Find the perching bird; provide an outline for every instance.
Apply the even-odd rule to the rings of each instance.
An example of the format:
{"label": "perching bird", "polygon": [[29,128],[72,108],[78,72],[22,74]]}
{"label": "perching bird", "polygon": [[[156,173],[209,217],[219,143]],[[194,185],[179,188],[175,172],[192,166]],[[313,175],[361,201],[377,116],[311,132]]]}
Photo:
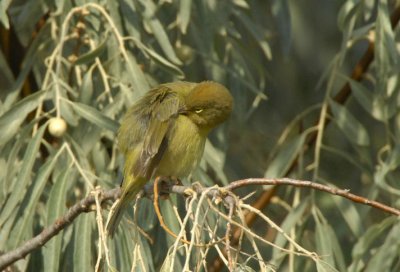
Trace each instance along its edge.
{"label": "perching bird", "polygon": [[118,132],[118,147],[125,157],[124,174],[124,179],[121,186],[122,194],[107,227],[108,235],[113,235],[123,215],[123,211],[147,182],[153,177],[160,176],[181,178],[187,176],[199,162],[203,154],[206,138],[210,131],[229,117],[233,106],[233,98],[227,89],[221,84],[210,81],[205,81],[200,83],[183,82],[165,83],[151,90],[131,107],[124,117]]}

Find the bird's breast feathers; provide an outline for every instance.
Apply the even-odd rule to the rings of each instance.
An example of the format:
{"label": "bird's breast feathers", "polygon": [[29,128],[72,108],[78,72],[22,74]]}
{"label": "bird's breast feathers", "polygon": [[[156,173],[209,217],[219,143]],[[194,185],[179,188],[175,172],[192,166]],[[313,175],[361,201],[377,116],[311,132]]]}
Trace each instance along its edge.
{"label": "bird's breast feathers", "polygon": [[184,177],[190,174],[193,168],[197,166],[202,156],[206,139],[206,132],[202,132],[189,118],[183,115],[179,115],[176,120],[168,136],[168,141],[166,150],[159,164],[156,169],[156,175],[165,176],[169,176]]}

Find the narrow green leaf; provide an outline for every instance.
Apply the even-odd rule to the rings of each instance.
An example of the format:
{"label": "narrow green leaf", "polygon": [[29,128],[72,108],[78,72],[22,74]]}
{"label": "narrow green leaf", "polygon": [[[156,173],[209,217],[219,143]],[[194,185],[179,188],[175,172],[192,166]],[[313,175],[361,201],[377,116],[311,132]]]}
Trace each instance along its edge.
{"label": "narrow green leaf", "polygon": [[380,1],[378,5],[378,14],[376,24],[376,35],[375,58],[378,63],[377,67],[377,71],[379,75],[384,76],[380,79],[385,79],[388,74],[388,70],[393,65],[398,63],[399,54],[397,48],[395,37],[391,24],[390,13],[389,15],[388,5],[386,1]]}
{"label": "narrow green leaf", "polygon": [[181,31],[184,34],[186,34],[187,28],[190,21],[191,11],[192,4],[192,0],[180,0],[179,5],[179,11],[177,17],[177,21]]}
{"label": "narrow green leaf", "polygon": [[[106,42],[108,39],[109,38],[105,38],[96,48],[92,50],[87,53],[83,54],[78,58],[76,60],[73,64],[75,65],[79,65],[86,64],[93,62],[96,58],[101,56],[104,52],[106,47]],[[106,36],[108,36],[107,33]]]}
{"label": "narrow green leaf", "polygon": [[318,253],[327,264],[332,268],[337,267],[339,271],[346,271],[346,266],[344,260],[343,253],[336,236],[332,228],[328,223],[328,221],[324,218],[322,214],[319,214],[318,217],[322,217],[321,221],[316,215],[314,216],[315,220],[316,228],[315,238],[316,242],[317,250]]}
{"label": "narrow green leaf", "polygon": [[22,148],[26,148],[27,140],[31,138],[32,130],[34,126],[38,123],[37,119],[31,121],[28,125],[24,126],[18,131],[18,135],[17,140],[13,141],[11,151],[6,155],[7,161],[7,166],[5,169],[5,179],[3,185],[3,189],[5,194],[9,194],[13,189],[16,185],[18,181],[15,181],[16,177],[20,170],[16,167],[16,163],[20,163],[21,158],[19,156]]}
{"label": "narrow green leaf", "polygon": [[[0,93],[0,116],[2,115],[4,110],[6,110],[5,108],[1,107],[2,103],[5,99],[5,95],[11,90],[15,80],[13,74],[9,65],[2,51],[0,51],[0,75],[1,83],[2,93]],[[1,7],[0,9],[0,16],[1,14]]]}
{"label": "narrow green leaf", "polygon": [[357,242],[353,248],[352,252],[353,262],[358,262],[364,255],[369,253],[372,245],[376,240],[381,238],[383,233],[386,233],[387,229],[393,225],[394,223],[398,221],[397,217],[392,216],[385,219],[379,223],[371,226],[368,229],[357,241]]}
{"label": "narrow green leaf", "polygon": [[352,93],[361,106],[365,109],[364,110],[370,113],[372,108],[373,108],[373,98],[371,90],[367,89],[364,85],[359,82],[347,77],[346,77],[349,82],[350,85],[352,90]]}
{"label": "narrow green leaf", "polygon": [[339,211],[355,237],[357,237],[361,236],[364,232],[364,225],[359,213],[356,209],[353,203],[352,203],[348,200],[341,197],[332,197],[333,200],[337,206]]}
{"label": "narrow green leaf", "polygon": [[155,51],[145,46],[141,46],[141,49],[145,51],[155,62],[159,64],[164,68],[171,71],[172,73],[177,75],[178,78],[184,78],[184,72],[177,66],[171,62],[166,59]]}
{"label": "narrow green leaf", "polygon": [[[367,113],[371,114],[371,116],[380,121],[384,121],[391,117],[396,111],[397,104],[397,100],[394,98],[390,98],[384,99],[382,93],[377,93],[370,90],[360,83],[350,78],[346,77],[352,89],[352,92],[354,96]],[[391,107],[390,101],[393,101],[395,105]]]}
{"label": "narrow green leaf", "polygon": [[[136,3],[132,1],[126,0],[122,0],[118,2],[120,5],[116,8],[117,12],[121,12],[123,16],[122,16],[124,20],[126,31],[128,35],[136,38],[141,39],[140,31],[141,20],[137,12]],[[115,2],[113,1],[108,1],[111,2]]]}
{"label": "narrow green leaf", "polygon": [[374,253],[368,263],[365,272],[386,271],[393,271],[393,264],[398,262],[399,252],[398,250],[400,246],[400,225],[398,221],[387,234],[384,242]]}
{"label": "narrow green leaf", "polygon": [[6,29],[9,29],[9,22],[8,17],[6,13],[7,10],[12,1],[13,0],[4,0],[0,1],[0,20],[3,25]]}
{"label": "narrow green leaf", "polygon": [[167,57],[174,63],[180,65],[182,64],[178,57],[176,56],[175,52],[166,32],[166,30],[161,22],[155,16],[157,8],[154,2],[145,0],[140,0],[140,1],[144,7],[144,13],[143,15],[145,23],[150,26],[151,30],[155,37],[159,45]]}
{"label": "narrow green leaf", "polygon": [[140,227],[145,231],[150,231],[156,227],[159,223],[156,216],[154,209],[153,202],[146,198],[142,198],[144,199],[140,199],[139,203],[136,205],[140,206],[138,207],[136,216],[141,219],[140,222]]}
{"label": "narrow green leaf", "polygon": [[390,177],[390,173],[392,172],[394,168],[389,164],[385,162],[381,162],[383,163],[380,163],[375,172],[373,176],[374,182],[381,188],[387,191],[392,194],[399,196],[400,196],[400,191],[397,187],[391,186],[388,182],[388,178]]}
{"label": "narrow green leaf", "polygon": [[[296,225],[301,219],[304,215],[305,210],[310,207],[310,198],[305,198],[299,205],[295,207],[290,212],[286,217],[280,226],[285,233],[289,233]],[[272,258],[273,262],[273,265],[279,267],[283,259],[281,256],[282,251],[276,248],[273,248]],[[280,233],[276,237],[274,243],[276,246],[284,248],[288,242],[286,238]]]}
{"label": "narrow green leaf", "polygon": [[[37,53],[41,50],[50,50],[54,45],[54,41],[52,37],[48,34],[53,24],[48,24],[44,24],[36,34],[35,39],[29,38],[30,44],[27,50],[24,54],[24,58],[20,66],[19,72],[13,85],[4,102],[4,109],[9,110],[13,108],[16,104],[23,86],[26,82],[27,78],[32,71],[32,67],[42,60],[42,56]],[[40,86],[42,85],[41,78],[36,77],[37,85]],[[33,33],[30,31],[29,36]]]}
{"label": "narrow green leaf", "polygon": [[49,7],[45,0],[26,0],[17,5],[16,5],[14,1],[13,6],[8,9],[8,13],[11,18],[13,18],[12,23],[14,30],[15,35],[17,36],[19,41],[25,49],[29,46],[29,43],[32,39],[32,34],[35,30],[37,22],[49,11]]}
{"label": "narrow green leaf", "polygon": [[5,224],[0,227],[0,242],[2,251],[7,252],[8,250],[12,250],[15,249],[15,248],[11,246],[10,239],[10,232],[11,234],[13,228],[15,225],[15,221],[16,221],[18,217],[18,213],[14,212],[16,213],[11,214],[10,218],[5,223]]}
{"label": "narrow green leaf", "polygon": [[347,108],[331,100],[329,104],[331,109],[334,116],[334,121],[342,131],[351,143],[360,146],[368,146],[370,143],[369,135],[367,131],[364,127],[353,115]]}
{"label": "narrow green leaf", "polygon": [[128,58],[125,63],[126,67],[127,68],[123,70],[122,76],[121,74],[122,79],[132,83],[135,94],[140,96],[144,94],[148,89],[149,91],[149,85],[145,75],[142,69],[139,65],[135,57],[132,53],[128,52]]}
{"label": "narrow green leaf", "polygon": [[45,129],[48,127],[44,125],[39,128],[36,134],[29,143],[26,151],[24,155],[23,162],[19,173],[17,178],[18,182],[18,190],[14,190],[10,196],[2,210],[2,212],[0,215],[0,225],[1,227],[11,214],[15,212],[18,205],[22,200],[29,184],[31,180],[32,169],[37,157],[37,153],[41,143]]}
{"label": "narrow green leaf", "polygon": [[33,110],[43,101],[44,95],[47,91],[40,91],[26,97],[17,103],[0,117],[0,146],[2,145],[12,138],[13,138],[28,114]]}
{"label": "narrow green leaf", "polygon": [[77,102],[71,102],[71,104],[77,114],[96,125],[102,128],[108,129],[114,132],[118,130],[119,124],[115,121],[104,115],[96,109],[88,105]]}
{"label": "narrow green leaf", "polygon": [[[7,184],[5,179],[6,177],[6,173],[7,172],[4,171],[0,172],[0,184],[2,184],[2,188],[0,190],[0,206],[2,206],[2,205],[5,200],[6,196],[6,192],[8,188],[6,188],[6,184]],[[7,152],[1,152],[5,150],[1,150],[0,149],[0,169],[7,169],[7,163],[6,158],[8,157],[7,154],[3,154]]]}
{"label": "narrow green leaf", "polygon": [[162,265],[160,269],[160,272],[170,272],[171,268],[172,265],[174,260],[172,254],[167,254],[166,258],[163,261]]}
{"label": "narrow green leaf", "polygon": [[316,261],[317,271],[320,272],[339,272],[339,270],[337,270],[329,264],[324,261],[320,259]]}
{"label": "narrow green leaf", "polygon": [[11,235],[12,247],[14,248],[21,243],[24,239],[28,238],[27,234],[33,231],[31,222],[35,214],[35,210],[39,201],[39,200],[51,174],[58,157],[58,155],[49,157],[39,170],[37,175],[28,192],[25,196],[24,203],[20,206],[19,211],[20,214],[19,219],[16,223],[12,234]]}
{"label": "narrow green leaf", "polygon": [[[176,216],[173,210],[173,208],[172,203],[176,203],[177,199],[176,195],[172,196],[170,196],[170,201],[165,201],[162,206],[161,204],[160,206],[161,214],[163,215],[165,222],[170,229],[175,233],[179,233],[180,229],[180,226],[176,218]],[[172,236],[167,236],[166,239],[168,245],[170,245],[174,243],[174,238],[170,237]]]}
{"label": "narrow green leaf", "polygon": [[208,139],[206,142],[203,158],[207,163],[209,167],[211,167],[216,174],[218,178],[224,185],[228,185],[228,180],[223,169],[224,168],[225,160],[225,152],[213,146],[211,142]]}
{"label": "narrow green leaf", "polygon": [[284,176],[292,163],[296,158],[301,151],[304,145],[305,137],[304,133],[296,136],[285,144],[281,148],[276,156],[269,165],[264,175],[265,177],[272,178],[280,177]]}
{"label": "narrow green leaf", "polygon": [[182,65],[182,63],[178,57],[177,57],[172,45],[160,21],[153,18],[153,19],[149,20],[148,22],[161,48],[168,58],[174,63],[178,65]]}
{"label": "narrow green leaf", "polygon": [[[62,97],[60,105],[60,114],[62,118],[66,121],[68,125],[73,127],[78,125],[79,121],[79,117],[77,116],[73,110],[71,105],[67,102],[70,102],[66,95],[67,94],[61,94]],[[65,92],[61,92],[59,93],[63,93]]]}
{"label": "narrow green leaf", "polygon": [[58,14],[62,12],[65,8],[64,6],[65,2],[66,1],[60,0],[54,0],[54,3],[56,7],[56,11],[54,11]]}
{"label": "narrow green leaf", "polygon": [[[66,201],[67,187],[71,180],[71,168],[66,167],[62,172],[57,178],[55,183],[50,193],[50,196],[47,205],[47,221],[46,226],[54,224],[57,219],[64,214],[67,209],[66,206]],[[61,249],[62,249],[63,235],[64,231],[62,230],[54,237],[50,240],[42,250],[43,258],[45,260],[44,265],[44,271],[47,272],[59,271],[60,267],[60,262],[62,254]]]}
{"label": "narrow green leaf", "polygon": [[251,33],[258,43],[264,54],[267,59],[271,59],[272,57],[271,49],[268,43],[266,38],[266,34],[265,30],[258,25],[253,22],[245,13],[239,12],[234,12],[235,16],[239,19],[248,30]]}
{"label": "narrow green leaf", "polygon": [[[277,27],[281,37],[280,38],[284,54],[289,54],[292,40],[291,33],[291,27],[292,23],[289,8],[289,0],[274,0],[271,7],[274,18],[277,23]],[[265,40],[260,46],[266,47],[263,49],[267,57],[270,59],[272,58],[272,54],[268,44]]]}
{"label": "narrow green leaf", "polygon": [[81,214],[74,224],[74,253],[73,259],[74,271],[93,271],[94,269],[93,263],[94,263],[92,250],[92,246],[94,242],[92,239],[92,233],[94,214],[92,213]]}
{"label": "narrow green leaf", "polygon": [[81,86],[80,87],[79,98],[79,102],[83,103],[84,104],[90,104],[93,98],[93,91],[94,93],[93,82],[92,73],[93,69],[88,69],[86,73],[84,74]]}
{"label": "narrow green leaf", "polygon": [[[130,271],[132,263],[132,249],[137,241],[136,237],[140,235],[135,227],[132,229],[132,224],[125,224],[125,220],[122,220],[119,228],[123,228],[123,231],[117,231],[117,232],[114,238],[114,243],[115,249],[113,253],[116,255],[113,256],[114,265],[117,270],[115,271]],[[135,238],[132,237],[131,233],[134,233]]]}
{"label": "narrow green leaf", "polygon": [[332,249],[334,256],[336,266],[334,266],[338,268],[338,271],[346,271],[346,264],[344,256],[344,252],[341,246],[337,236],[333,228],[335,226],[327,225],[326,228],[327,233],[328,231],[329,236],[331,239]]}
{"label": "narrow green leaf", "polygon": [[357,6],[354,2],[350,1],[346,1],[341,7],[337,17],[337,23],[340,30],[344,32],[347,31],[349,36],[352,33],[354,26],[352,22],[355,18],[355,15],[357,10]]}

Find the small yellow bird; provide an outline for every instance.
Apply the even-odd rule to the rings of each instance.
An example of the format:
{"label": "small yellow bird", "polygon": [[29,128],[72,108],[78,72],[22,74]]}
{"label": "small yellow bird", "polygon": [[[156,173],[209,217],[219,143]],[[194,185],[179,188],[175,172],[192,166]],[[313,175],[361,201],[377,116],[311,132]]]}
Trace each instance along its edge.
{"label": "small yellow bird", "polygon": [[227,89],[221,84],[210,81],[205,81],[200,83],[182,82],[176,82],[163,84],[151,90],[131,107],[124,117],[118,132],[118,147],[125,157],[124,178],[122,185],[122,194],[107,226],[108,234],[112,237],[123,215],[123,211],[135,197],[142,188],[152,177],[161,176],[182,178],[188,175],[199,162],[203,154],[206,138],[210,131],[229,117],[233,107],[233,98]]}

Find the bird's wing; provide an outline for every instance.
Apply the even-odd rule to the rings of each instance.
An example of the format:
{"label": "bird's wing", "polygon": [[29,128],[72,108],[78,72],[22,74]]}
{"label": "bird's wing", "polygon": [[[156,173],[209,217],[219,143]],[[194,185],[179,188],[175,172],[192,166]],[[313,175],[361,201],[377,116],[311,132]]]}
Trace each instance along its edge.
{"label": "bird's wing", "polygon": [[151,108],[149,122],[143,140],[143,145],[139,157],[134,166],[133,173],[141,176],[150,178],[151,175],[161,159],[164,152],[168,144],[168,131],[173,125],[178,114],[180,105],[180,99],[176,92],[174,92],[169,88],[165,86],[160,86],[158,89],[154,90],[155,94],[151,99],[149,108]]}

